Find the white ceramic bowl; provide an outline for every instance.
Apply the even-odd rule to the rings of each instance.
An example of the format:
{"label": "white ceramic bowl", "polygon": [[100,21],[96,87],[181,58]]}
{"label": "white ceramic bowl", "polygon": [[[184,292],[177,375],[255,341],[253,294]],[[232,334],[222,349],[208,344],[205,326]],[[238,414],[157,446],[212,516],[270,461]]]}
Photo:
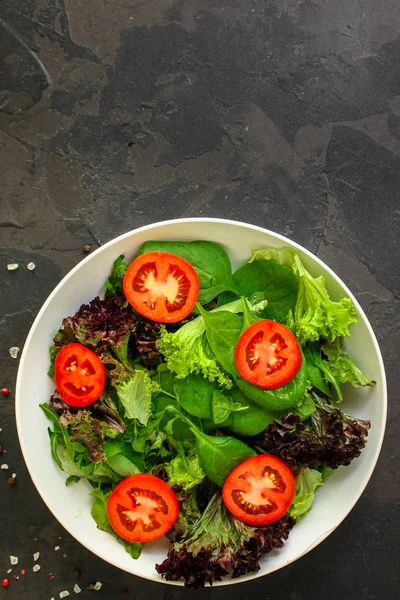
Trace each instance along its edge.
{"label": "white ceramic bowl", "polygon": [[374,469],[384,436],[387,403],[385,374],[381,354],[373,331],[364,313],[355,298],[339,278],[321,261],[304,248],[284,237],[256,226],[221,219],[182,219],[153,224],[127,233],[111,241],[80,262],[57,286],[46,301],[37,316],[28,336],[21,356],[16,389],[16,414],[18,433],[24,457],[32,479],[44,501],[57,519],[81,544],[106,561],[130,573],[156,581],[164,581],[155,571],[154,565],[164,560],[168,547],[166,539],[146,545],[139,560],[133,560],[116,540],[106,533],[98,530],[90,514],[92,499],[89,495],[90,485],[83,481],[65,488],[66,475],[57,468],[51,457],[47,429],[50,424],[39,407],[53,392],[54,384],[46,375],[48,364],[48,348],[64,317],[75,313],[80,306],[104,291],[102,286],[116,257],[122,253],[130,260],[144,241],[151,239],[174,240],[210,240],[220,244],[228,251],[234,269],[249,259],[252,251],[266,246],[279,247],[287,245],[297,250],[309,271],[315,276],[324,275],[329,293],[334,300],[346,295],[351,297],[358,311],[358,323],[352,326],[352,336],[346,341],[346,347],[363,370],[377,382],[375,387],[357,390],[348,387],[343,409],[358,417],[371,420],[372,424],[367,445],[361,456],[348,467],[337,469],[317,492],[312,509],[294,528],[283,548],[268,555],[262,560],[260,572],[234,580],[228,579],[217,585],[240,582],[270,573],[287,565],[311,550],[323,540],[341,523],[360,497]]}

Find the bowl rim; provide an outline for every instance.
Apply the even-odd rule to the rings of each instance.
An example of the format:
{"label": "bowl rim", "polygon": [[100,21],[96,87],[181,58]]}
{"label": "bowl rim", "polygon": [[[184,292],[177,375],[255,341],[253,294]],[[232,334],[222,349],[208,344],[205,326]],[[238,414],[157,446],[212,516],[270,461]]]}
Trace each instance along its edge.
{"label": "bowl rim", "polygon": [[[359,493],[355,499],[349,506],[344,516],[332,527],[317,538],[299,555],[292,559],[287,561],[285,565],[272,568],[268,573],[256,572],[247,574],[237,579],[227,579],[214,583],[213,587],[243,583],[267,575],[283,568],[301,558],[317,546],[331,534],[347,517],[359,500],[370,480],[379,458],[384,438],[387,419],[387,382],[384,364],[380,348],[377,339],[370,323],[364,311],[352,292],[337,274],[317,256],[303,246],[287,237],[266,228],[236,220],[210,217],[191,217],[187,218],[168,219],[136,228],[113,238],[82,259],[70,270],[65,274],[45,300],[37,314],[32,324],[25,340],[19,363],[16,382],[15,401],[15,409],[17,433],[25,465],[38,493],[48,509],[69,534],[87,549],[108,563],[120,569],[124,569],[100,551],[88,546],[85,540],[81,539],[71,532],[68,525],[63,518],[59,518],[52,509],[46,498],[46,493],[40,489],[25,444],[21,421],[21,397],[22,375],[31,340],[48,306],[61,287],[85,264],[109,247],[135,234],[178,223],[183,223],[187,224],[196,222],[234,225],[267,234],[303,253],[329,273],[351,299],[357,310],[362,316],[376,351],[382,383],[383,397],[383,407],[382,422],[377,443],[375,454]],[[182,582],[167,581],[157,576],[156,571],[153,577],[146,574],[135,575],[147,580],[164,584],[183,586]]]}

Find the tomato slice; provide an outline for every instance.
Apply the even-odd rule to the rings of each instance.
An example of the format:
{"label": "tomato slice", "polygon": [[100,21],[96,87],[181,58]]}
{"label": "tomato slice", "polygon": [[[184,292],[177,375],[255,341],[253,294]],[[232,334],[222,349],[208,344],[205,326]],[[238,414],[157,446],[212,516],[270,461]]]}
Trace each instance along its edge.
{"label": "tomato slice", "polygon": [[232,471],[225,481],[222,492],[223,500],[227,508],[237,519],[250,525],[266,525],[279,519],[285,514],[292,502],[295,495],[295,478],[289,466],[278,457],[268,454],[262,454],[245,460]]}
{"label": "tomato slice", "polygon": [[271,320],[263,320],[252,324],[240,337],[235,348],[235,365],[240,375],[248,381],[262,388],[273,389],[284,385],[293,379],[301,367],[302,359],[301,349],[293,333],[282,324]]}
{"label": "tomato slice", "polygon": [[180,257],[170,253],[160,252],[148,252],[136,258],[127,269],[123,282],[124,295],[137,312],[148,318],[161,323],[173,323],[183,320],[193,309],[199,296],[199,281],[197,273],[190,263]]}
{"label": "tomato slice", "polygon": [[113,529],[120,537],[131,542],[150,542],[166,534],[178,518],[179,509],[177,498],[169,485],[159,478],[150,474],[135,474],[123,479],[108,498],[107,505],[108,518]]}
{"label": "tomato slice", "polygon": [[105,386],[105,370],[104,366],[96,354],[84,346],[78,343],[72,343],[63,347],[57,355],[55,361],[55,380],[57,389],[62,399],[71,406],[78,407],[84,407],[92,403],[98,399],[103,391]]}

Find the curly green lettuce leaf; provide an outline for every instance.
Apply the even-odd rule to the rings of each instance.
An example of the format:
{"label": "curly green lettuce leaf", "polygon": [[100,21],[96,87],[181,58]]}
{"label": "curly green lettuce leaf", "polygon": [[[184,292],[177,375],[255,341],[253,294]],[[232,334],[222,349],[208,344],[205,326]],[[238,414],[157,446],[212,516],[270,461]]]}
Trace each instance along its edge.
{"label": "curly green lettuce leaf", "polygon": [[185,490],[191,489],[202,482],[205,476],[204,471],[200,468],[198,457],[195,455],[188,456],[183,454],[178,454],[171,462],[166,465],[166,469],[168,478],[168,482],[171,486],[175,485],[179,486]]}
{"label": "curly green lettuce leaf", "polygon": [[219,385],[228,388],[232,387],[232,382],[229,376],[220,368],[219,364],[215,358],[211,349],[203,332],[200,336],[194,337],[185,337],[186,331],[177,336],[188,325],[186,325],[175,333],[170,334],[163,330],[157,344],[160,351],[163,354],[169,369],[175,373],[178,379],[182,379],[192,373],[200,374],[205,378],[211,381],[218,381]]}
{"label": "curly green lettuce leaf", "polygon": [[[233,384],[231,379],[226,372],[222,370],[208,342],[205,334],[206,328],[203,316],[199,316],[185,325],[175,332],[170,334],[164,327],[157,342],[157,346],[164,358],[170,371],[173,371],[178,379],[183,379],[191,373],[196,373],[211,381],[217,381],[220,386],[230,389]],[[240,313],[243,309],[243,303],[240,298],[229,303],[210,311],[211,314],[223,311],[234,313]],[[256,312],[265,308],[267,302],[263,300],[252,306],[252,311]]]}
{"label": "curly green lettuce leaf", "polygon": [[301,345],[309,341],[315,341],[321,338],[326,338],[331,341],[341,336],[350,336],[349,326],[357,321],[355,308],[350,298],[344,297],[338,302],[331,300],[326,289],[324,276],[314,278],[307,270],[296,252],[288,247],[280,249],[264,249],[253,252],[251,261],[263,259],[273,260],[291,267],[298,280],[299,288],[295,309],[289,313],[286,323],[296,336]]}
{"label": "curly green lettuce leaf", "polygon": [[322,345],[322,351],[326,356],[332,373],[340,383],[350,383],[353,387],[368,386],[373,386],[377,383],[368,379],[350,356],[344,351],[343,338],[340,337],[332,342],[327,342]]}
{"label": "curly green lettuce leaf", "polygon": [[318,470],[307,468],[300,468],[296,475],[296,493],[292,503],[287,513],[293,518],[297,520],[309,511],[313,502],[316,488],[322,484],[323,475]]}
{"label": "curly green lettuce leaf", "polygon": [[152,381],[148,374],[143,370],[137,370],[132,377],[122,382],[116,386],[118,397],[125,410],[126,417],[129,419],[137,419],[142,425],[146,426],[151,415],[151,406],[152,394],[161,390],[156,381]]}

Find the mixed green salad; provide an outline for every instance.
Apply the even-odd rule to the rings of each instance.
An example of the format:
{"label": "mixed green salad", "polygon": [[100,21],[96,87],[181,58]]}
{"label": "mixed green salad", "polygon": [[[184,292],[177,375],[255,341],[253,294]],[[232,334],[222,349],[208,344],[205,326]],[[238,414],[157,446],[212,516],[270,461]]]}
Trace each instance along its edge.
{"label": "mixed green salad", "polygon": [[53,424],[49,431],[51,453],[58,467],[67,474],[66,486],[85,478],[93,489],[92,516],[98,527],[116,537],[133,559],[139,558],[143,545],[166,533],[171,545],[165,560],[154,567],[167,581],[183,581],[189,587],[200,587],[226,576],[236,577],[260,569],[260,557],[283,545],[296,521],[311,509],[316,490],[336,467],[350,464],[364,448],[370,423],[345,414],[340,408],[346,383],[356,387],[373,385],[345,350],[344,341],[356,320],[356,311],[349,297],[333,302],[327,292],[323,276],[312,277],[293,248],[256,250],[233,274],[228,254],[219,244],[203,241],[183,242],[147,241],[130,265],[119,255],[105,284],[104,298],[97,297],[63,320],[51,346],[49,376],[55,378],[56,388],[49,401],[40,406]]}

